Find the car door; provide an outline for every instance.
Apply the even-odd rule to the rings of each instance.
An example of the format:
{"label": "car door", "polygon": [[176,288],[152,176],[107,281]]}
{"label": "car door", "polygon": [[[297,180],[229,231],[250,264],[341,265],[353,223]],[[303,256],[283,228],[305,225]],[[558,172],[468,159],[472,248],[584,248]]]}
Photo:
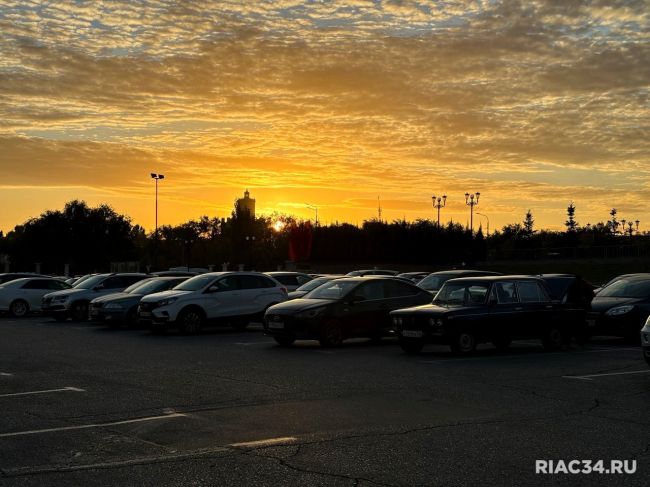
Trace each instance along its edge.
{"label": "car door", "polygon": [[21,299],[24,299],[28,304],[30,309],[40,309],[43,296],[50,292],[50,280],[46,279],[33,279],[24,283],[19,292]]}
{"label": "car door", "polygon": [[387,308],[388,304],[384,294],[384,286],[382,280],[376,279],[365,282],[355,288],[346,300],[346,304],[344,308],[344,328],[346,337],[353,337],[357,336],[361,337],[370,336],[375,328],[381,327],[376,324],[382,322],[381,318],[382,314],[388,314]]}
{"label": "car door", "polygon": [[494,283],[490,292],[490,318],[488,322],[488,328],[485,335],[493,339],[502,338],[521,338],[518,334],[521,330],[519,325],[523,318],[523,308],[518,299],[516,285],[514,281],[499,281]]}
{"label": "car door", "polygon": [[517,329],[517,336],[521,338],[539,338],[542,334],[544,327],[550,323],[553,315],[554,309],[549,296],[539,283],[532,281],[517,281],[517,291],[522,309],[523,318],[516,323]]}
{"label": "car door", "polygon": [[269,285],[273,286],[273,282],[269,279],[264,278],[256,275],[240,275],[239,278],[241,293],[241,306],[242,314],[250,315],[262,312],[274,300]]}
{"label": "car door", "polygon": [[231,317],[246,313],[241,312],[243,306],[242,293],[240,287],[240,282],[238,276],[234,275],[227,275],[217,279],[207,287],[203,294],[201,299],[206,315],[209,319]]}

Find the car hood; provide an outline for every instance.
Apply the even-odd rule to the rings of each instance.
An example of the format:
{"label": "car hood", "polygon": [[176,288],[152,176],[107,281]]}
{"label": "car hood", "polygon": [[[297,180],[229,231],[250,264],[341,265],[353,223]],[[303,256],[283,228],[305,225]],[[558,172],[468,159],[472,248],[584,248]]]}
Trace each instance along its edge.
{"label": "car hood", "polygon": [[617,306],[629,304],[635,304],[640,302],[644,299],[640,298],[616,297],[603,297],[595,296],[591,303],[591,307],[592,311],[599,312],[603,312]]}
{"label": "car hood", "polygon": [[52,298],[50,297],[71,296],[86,295],[93,292],[89,289],[77,289],[73,288],[64,290],[56,291],[46,294],[45,297]]}
{"label": "car hood", "polygon": [[171,290],[160,292],[147,295],[142,298],[141,302],[156,302],[168,298],[185,296],[185,295],[193,293],[193,291]]}
{"label": "car hood", "polygon": [[432,315],[430,314],[438,315],[445,314],[449,312],[454,309],[461,309],[459,308],[451,308],[439,306],[431,304],[427,304],[408,308],[404,308],[393,311],[389,314],[394,315],[401,315],[405,314],[414,315]]}
{"label": "car hood", "polygon": [[269,308],[268,312],[290,313],[294,312],[298,312],[329,305],[337,302],[337,300],[309,299],[297,298],[299,299],[294,299],[277,304]]}
{"label": "car hood", "polygon": [[132,297],[135,295],[127,293],[121,292],[120,292],[118,293],[113,293],[103,296],[94,299],[93,302],[103,302],[116,301]]}

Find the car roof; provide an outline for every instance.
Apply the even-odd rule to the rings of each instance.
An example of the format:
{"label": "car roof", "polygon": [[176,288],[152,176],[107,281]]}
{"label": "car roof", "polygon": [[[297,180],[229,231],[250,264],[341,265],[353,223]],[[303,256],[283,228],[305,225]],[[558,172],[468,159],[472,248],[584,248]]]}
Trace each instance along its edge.
{"label": "car roof", "polygon": [[309,274],[297,271],[272,271],[270,272],[266,272],[265,274],[272,276],[289,275],[299,275],[311,277]]}
{"label": "car roof", "polygon": [[526,280],[524,281],[545,282],[540,278],[535,276],[527,275],[491,275],[489,276],[476,276],[472,277],[470,276],[457,278],[449,280],[448,282],[452,281],[455,282],[495,282],[507,280],[515,280],[519,281]]}

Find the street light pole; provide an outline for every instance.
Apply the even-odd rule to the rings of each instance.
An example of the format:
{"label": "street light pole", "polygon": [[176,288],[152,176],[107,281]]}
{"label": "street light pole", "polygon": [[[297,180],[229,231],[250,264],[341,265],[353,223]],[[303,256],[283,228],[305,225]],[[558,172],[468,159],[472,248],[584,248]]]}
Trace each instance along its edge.
{"label": "street light pole", "polygon": [[466,203],[470,208],[470,230],[473,235],[473,218],[474,206],[478,205],[479,202],[480,192],[477,192],[473,194],[465,193]]}
{"label": "street light pole", "polygon": [[445,206],[447,197],[448,196],[444,195],[441,197],[437,197],[437,200],[435,195],[433,195],[432,198],[433,207],[438,209],[437,210],[437,223],[438,229],[440,226],[440,209]]}
{"label": "street light pole", "polygon": [[486,218],[487,222],[487,235],[489,238],[490,232],[490,225],[488,216],[484,214],[477,212],[476,213],[476,214],[482,216]]}
{"label": "street light pole", "polygon": [[164,179],[165,177],[163,174],[151,173],[151,178],[155,180],[155,235],[157,239],[158,233],[158,181]]}

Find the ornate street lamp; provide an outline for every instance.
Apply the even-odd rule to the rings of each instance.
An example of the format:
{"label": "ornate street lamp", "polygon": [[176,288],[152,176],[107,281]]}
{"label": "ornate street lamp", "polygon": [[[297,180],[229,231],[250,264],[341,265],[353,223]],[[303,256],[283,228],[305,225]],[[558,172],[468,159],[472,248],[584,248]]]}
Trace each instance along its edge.
{"label": "ornate street lamp", "polygon": [[470,208],[470,230],[473,235],[473,220],[474,206],[478,205],[479,202],[480,192],[476,192],[475,194],[465,193],[466,203]]}
{"label": "ornate street lamp", "polygon": [[433,207],[437,209],[437,226],[440,227],[440,209],[445,206],[447,197],[448,196],[444,195],[441,197],[437,197],[433,194],[432,199]]}

